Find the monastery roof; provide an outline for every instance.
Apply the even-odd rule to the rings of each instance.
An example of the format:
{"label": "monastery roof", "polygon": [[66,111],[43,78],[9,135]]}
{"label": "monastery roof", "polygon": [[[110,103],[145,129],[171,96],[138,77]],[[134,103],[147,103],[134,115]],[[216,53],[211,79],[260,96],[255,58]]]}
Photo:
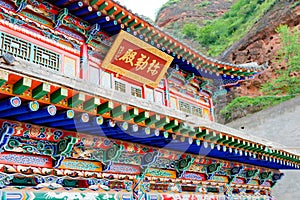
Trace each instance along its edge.
{"label": "monastery roof", "polygon": [[[13,66],[0,62],[0,83],[2,88],[0,105],[6,110],[0,113],[0,117],[20,121],[72,131],[82,132],[77,128],[86,126],[86,122],[97,123],[95,128],[101,129],[107,137],[159,147],[167,146],[171,149],[194,154],[206,154],[211,157],[235,161],[277,169],[287,169],[300,168],[300,154],[289,150],[283,146],[244,133],[193,115],[168,107],[155,104],[145,99],[135,97],[131,95],[102,87],[92,83],[87,84],[85,79],[65,77],[61,72],[45,68],[31,62],[17,58]],[[219,74],[226,78],[242,80],[255,74],[262,70],[256,63],[237,65],[221,62],[205,56],[193,50],[148,22],[133,14],[123,7],[112,1],[95,0],[87,1],[76,1],[58,0],[54,3],[61,8],[68,8],[72,14],[93,24],[103,21],[100,26],[110,35],[116,34],[121,28],[126,31],[174,57],[174,63],[184,70],[212,78],[214,74]],[[37,120],[41,115],[45,116],[45,109],[39,109],[31,110],[27,108],[31,104],[45,108],[51,105],[52,110],[59,109],[59,114],[54,113],[51,124],[47,119]],[[12,98],[16,100],[22,111],[28,114],[21,117],[19,112],[10,112],[13,103]],[[5,23],[15,29],[24,30],[16,25],[4,20],[0,20],[1,23]],[[39,5],[56,12],[51,6],[43,1]],[[124,122],[128,126],[132,127],[132,131],[125,131],[121,129]],[[68,112],[73,114],[72,118],[61,116]],[[47,38],[49,43],[54,43],[54,40]],[[31,37],[41,37],[36,34]],[[72,18],[72,22],[79,24]],[[138,134],[143,137],[134,137]],[[6,14],[12,12],[5,10]],[[122,119],[117,117],[123,115]],[[32,5],[30,9],[35,9]],[[113,115],[117,111],[117,116]],[[116,122],[119,126],[115,127]],[[97,129],[93,129],[96,133]]]}
{"label": "monastery roof", "polygon": [[[71,1],[60,0],[56,1],[48,1],[54,4],[59,8],[68,8],[69,12],[80,19],[87,21],[91,25],[98,23],[103,30],[110,35],[117,34],[121,29],[130,33],[150,44],[174,57],[174,61],[181,69],[195,74],[195,75],[212,78],[221,76],[225,80],[229,79],[236,84],[240,81],[259,73],[264,70],[264,65],[260,66],[256,63],[238,64],[234,64],[220,61],[210,57],[206,56],[180,41],[163,30],[154,24],[133,13],[124,6],[120,5],[117,1],[109,0]],[[229,81],[224,81],[225,86]],[[113,23],[113,26],[108,25]]]}

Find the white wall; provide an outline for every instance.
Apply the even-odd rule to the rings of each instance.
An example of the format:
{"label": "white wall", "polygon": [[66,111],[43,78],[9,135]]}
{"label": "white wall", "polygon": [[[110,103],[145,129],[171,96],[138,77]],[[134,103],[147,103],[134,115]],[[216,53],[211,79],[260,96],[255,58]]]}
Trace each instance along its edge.
{"label": "white wall", "polygon": [[[246,133],[255,135],[284,145],[288,147],[288,148],[292,148],[300,152],[300,97],[296,97],[288,101],[267,109],[251,115],[237,120],[226,125],[238,129],[243,129]],[[273,189],[273,194],[277,200],[293,200],[300,199],[300,170],[296,171],[282,171],[285,175]]]}

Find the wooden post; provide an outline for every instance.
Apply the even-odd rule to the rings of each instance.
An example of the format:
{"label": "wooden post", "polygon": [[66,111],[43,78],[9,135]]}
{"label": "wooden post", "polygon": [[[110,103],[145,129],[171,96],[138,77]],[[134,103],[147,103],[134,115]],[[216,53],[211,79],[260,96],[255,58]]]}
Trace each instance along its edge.
{"label": "wooden post", "polygon": [[212,97],[210,97],[210,119],[211,121],[215,121],[214,111],[214,107]]}
{"label": "wooden post", "polygon": [[86,43],[84,43],[84,45],[83,43],[81,47],[80,58],[81,56],[80,61],[80,78],[86,80],[88,80],[88,47]]}
{"label": "wooden post", "polygon": [[166,107],[170,107],[170,95],[169,91],[168,80],[166,79],[164,80],[165,84],[164,83],[165,87],[165,105]]}

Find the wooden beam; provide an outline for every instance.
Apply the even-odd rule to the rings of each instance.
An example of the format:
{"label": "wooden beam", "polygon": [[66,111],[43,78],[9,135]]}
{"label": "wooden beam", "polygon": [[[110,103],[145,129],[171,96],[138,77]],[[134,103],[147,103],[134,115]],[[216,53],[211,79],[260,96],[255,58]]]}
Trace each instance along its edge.
{"label": "wooden beam", "polygon": [[215,137],[216,137],[216,132],[212,131],[214,132],[207,132],[204,138],[206,139],[204,140],[210,140]]}
{"label": "wooden beam", "polygon": [[186,123],[182,122],[179,124],[179,125],[173,128],[172,129],[173,132],[178,132],[183,129],[186,129],[187,127]]}
{"label": "wooden beam", "polygon": [[222,134],[218,133],[215,133],[214,137],[213,137],[209,140],[213,141],[217,141],[223,138]]}
{"label": "wooden beam", "polygon": [[149,118],[145,120],[145,124],[148,126],[149,126],[159,121],[160,119],[160,115],[156,114],[153,115],[149,117]]}
{"label": "wooden beam", "polygon": [[114,106],[114,103],[112,101],[108,101],[102,104],[97,107],[97,113],[99,114],[103,114],[112,110]]}
{"label": "wooden beam", "polygon": [[148,118],[149,118],[149,112],[145,111],[139,114],[139,115],[134,118],[134,122],[137,123],[141,122]]}
{"label": "wooden beam", "polygon": [[31,87],[32,81],[31,79],[24,77],[22,78],[17,82],[13,85],[13,94],[17,94],[18,95],[22,94],[28,89]]}
{"label": "wooden beam", "polygon": [[221,134],[220,133],[221,136],[220,137],[217,141],[217,143],[223,143],[226,139],[226,137],[229,137]]}
{"label": "wooden beam", "polygon": [[92,6],[96,4],[99,0],[90,0],[89,4]]}
{"label": "wooden beam", "polygon": [[226,140],[222,143],[224,144],[228,144],[229,146],[229,144],[234,142],[234,138],[227,137],[229,138],[227,139],[226,137]]}
{"label": "wooden beam", "polygon": [[115,19],[118,20],[124,16],[126,14],[122,11],[121,11],[115,15]]}
{"label": "wooden beam", "polygon": [[156,128],[158,128],[162,127],[167,124],[171,122],[170,121],[169,117],[166,117],[162,119],[155,123]]}
{"label": "wooden beam", "polygon": [[205,136],[209,131],[208,129],[201,129],[200,127],[196,129],[196,136],[197,138],[201,138]]}
{"label": "wooden beam", "polygon": [[77,106],[83,102],[85,101],[85,94],[81,93],[79,93],[73,96],[68,99],[68,103],[69,107],[73,107],[72,108]]}
{"label": "wooden beam", "polygon": [[173,120],[169,123],[165,125],[164,124],[164,129],[167,130],[169,130],[179,125],[177,124],[179,123],[178,120],[175,119]]}
{"label": "wooden beam", "polygon": [[121,19],[121,22],[124,24],[132,18],[128,15],[127,15]]}
{"label": "wooden beam", "polygon": [[190,128],[188,132],[188,134],[190,137],[194,137],[196,134],[195,129],[192,127],[188,127]]}
{"label": "wooden beam", "polygon": [[134,25],[138,22],[136,19],[135,19],[131,20],[131,21],[127,23],[128,27],[130,27]]}
{"label": "wooden beam", "polygon": [[114,6],[112,7],[111,8],[107,10],[107,15],[111,15],[115,12],[117,11],[117,7]]}
{"label": "wooden beam", "polygon": [[68,90],[64,88],[60,88],[54,92],[50,95],[50,99],[51,103],[58,103],[62,100],[66,98],[68,95]]}
{"label": "wooden beam", "polygon": [[134,29],[137,30],[138,30],[144,27],[144,24],[143,23],[139,23],[135,25],[134,24]]}
{"label": "wooden beam", "polygon": [[123,114],[123,119],[126,120],[130,120],[135,117],[138,116],[139,112],[137,108],[132,108],[132,109]]}
{"label": "wooden beam", "polygon": [[119,116],[124,114],[127,110],[127,106],[125,105],[121,105],[115,108],[111,111],[111,116],[114,117],[119,117]]}
{"label": "wooden beam", "polygon": [[107,7],[108,6],[108,2],[104,1],[106,2],[104,2],[98,6],[98,10],[100,11]]}
{"label": "wooden beam", "polygon": [[41,84],[34,89],[33,89],[32,93],[32,97],[35,99],[39,99],[41,98],[50,92],[50,84],[46,83],[41,83]]}
{"label": "wooden beam", "polygon": [[100,99],[96,97],[94,97],[89,100],[85,102],[84,101],[83,108],[84,110],[89,111],[93,109],[94,109],[100,105]]}

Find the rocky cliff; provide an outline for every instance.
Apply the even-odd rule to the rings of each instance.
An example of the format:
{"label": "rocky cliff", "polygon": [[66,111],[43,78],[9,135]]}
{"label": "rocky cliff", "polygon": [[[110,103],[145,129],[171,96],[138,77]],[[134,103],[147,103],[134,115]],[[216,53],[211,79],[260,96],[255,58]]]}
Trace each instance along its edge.
{"label": "rocky cliff", "polygon": [[[276,59],[276,53],[280,47],[280,40],[276,28],[282,24],[286,24],[290,27],[297,27],[300,32],[300,5],[299,1],[293,0],[278,0],[254,25],[250,30],[243,38],[236,42],[219,56],[218,59],[224,61],[238,64],[250,62],[256,62],[259,64],[268,63],[269,68],[252,80],[242,83],[240,87],[235,88],[224,97],[217,99],[216,104],[216,113],[234,98],[240,96],[258,96],[263,95],[260,91],[261,85],[271,79],[276,77],[276,70],[280,69],[284,70],[285,66],[274,62]],[[180,36],[178,32],[184,23],[193,22],[203,26],[207,20],[211,20],[225,13],[235,1],[223,0],[210,1],[196,0],[180,0],[172,4],[168,7],[164,7],[158,14],[156,22],[162,28],[172,33],[176,36]],[[262,108],[250,108],[240,113],[236,113],[231,119],[239,118],[254,112]],[[217,121],[224,124],[224,119],[217,115]],[[299,76],[300,74],[296,72],[293,76]],[[195,44],[195,42],[188,42],[188,44]]]}
{"label": "rocky cliff", "polygon": [[197,48],[196,43],[187,39],[183,38],[181,32],[182,28],[185,23],[195,23],[201,26],[205,25],[209,21],[221,16],[225,13],[236,0],[209,0],[211,1],[205,0],[169,0],[160,10],[157,15],[155,22],[158,26],[162,28],[176,37],[179,38],[191,46]]}
{"label": "rocky cliff", "polygon": [[288,25],[290,27],[297,27],[300,32],[300,5],[295,4],[296,1],[286,1],[278,1],[255,25],[243,38],[235,43],[222,54],[219,58],[221,60],[237,64],[251,62],[258,62],[258,64],[268,63],[269,67],[264,73],[256,77],[252,80],[243,83],[241,87],[235,88],[234,93],[240,96],[255,96],[260,95],[259,90],[261,84],[276,76],[275,71],[279,69],[285,70],[285,67],[275,63],[277,50],[280,48],[280,41],[278,33],[276,33],[276,29],[279,25],[284,24]]}
{"label": "rocky cliff", "polygon": [[[236,63],[258,62],[258,64],[268,63],[269,67],[264,72],[253,79],[242,83],[240,87],[235,87],[224,97],[220,97],[216,102],[216,113],[235,98],[241,96],[261,96],[264,94],[260,92],[261,85],[277,77],[279,70],[286,70],[286,66],[283,64],[277,63],[277,52],[281,45],[279,35],[276,31],[276,28],[280,25],[285,24],[292,28],[295,27],[300,31],[300,5],[295,3],[295,1],[278,1],[252,28],[242,39],[236,42],[221,55],[218,59],[229,62]],[[247,109],[245,109],[241,112],[237,112],[232,114],[230,121],[243,117],[251,113],[254,113],[262,109],[262,108],[252,106]],[[217,120],[221,123],[227,122],[222,116],[217,115]],[[292,76],[300,77],[300,72],[293,72]]]}
{"label": "rocky cliff", "polygon": [[224,14],[236,0],[213,0],[209,1],[205,0],[182,0],[180,1],[176,1],[176,3],[172,3],[167,6],[162,7],[158,13],[157,18],[155,23],[159,26],[164,28],[170,31],[173,31],[172,27],[177,23],[178,27],[182,27],[184,23],[192,22],[197,24],[204,25],[206,20],[211,20]]}

